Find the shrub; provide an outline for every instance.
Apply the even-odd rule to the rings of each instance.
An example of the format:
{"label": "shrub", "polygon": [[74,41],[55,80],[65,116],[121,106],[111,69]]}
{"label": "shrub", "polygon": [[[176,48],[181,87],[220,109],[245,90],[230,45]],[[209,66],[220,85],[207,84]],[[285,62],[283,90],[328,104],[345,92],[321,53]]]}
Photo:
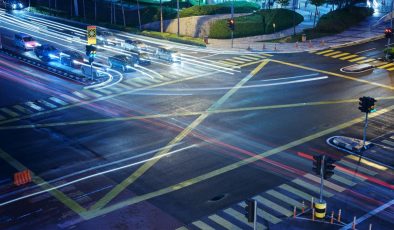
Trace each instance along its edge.
{"label": "shrub", "polygon": [[[227,14],[231,13],[231,5],[230,1],[225,3],[218,4],[214,5],[211,5],[195,6],[184,9],[180,11],[180,17],[198,16],[203,15],[225,14]],[[234,2],[234,13],[250,13],[260,8],[257,4],[253,3],[245,2]]]}
{"label": "shrub", "polygon": [[[261,10],[253,14],[245,16],[235,18],[235,26],[234,37],[243,37],[266,34],[272,33],[274,32],[273,23],[275,23],[275,30],[278,31],[289,28],[293,26],[293,21],[294,11],[289,10],[285,9],[264,9],[266,10]],[[212,38],[218,38],[222,39],[231,37],[231,32],[228,27],[226,18],[221,20],[217,20],[212,23],[210,28],[210,32],[209,36]],[[295,23],[296,25],[303,21],[303,16],[297,13],[296,12]]]}
{"label": "shrub", "polygon": [[320,32],[337,33],[341,32],[352,26],[356,25],[367,17],[373,14],[373,9],[369,8],[361,7],[352,7],[336,10],[322,16],[319,20],[316,26],[315,30]]}

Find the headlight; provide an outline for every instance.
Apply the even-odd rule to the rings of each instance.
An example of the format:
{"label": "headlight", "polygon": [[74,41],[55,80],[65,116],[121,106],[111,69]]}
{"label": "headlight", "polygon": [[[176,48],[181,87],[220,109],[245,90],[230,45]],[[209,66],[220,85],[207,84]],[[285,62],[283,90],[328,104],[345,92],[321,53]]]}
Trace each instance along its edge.
{"label": "headlight", "polygon": [[23,8],[23,4],[21,3],[18,4],[20,8]]}
{"label": "headlight", "polygon": [[58,59],[58,56],[53,54],[49,54],[48,56],[52,59]]}
{"label": "headlight", "polygon": [[128,65],[126,65],[126,68],[134,68],[132,66]]}
{"label": "headlight", "polygon": [[12,4],[12,9],[16,9],[17,5],[16,4]]}

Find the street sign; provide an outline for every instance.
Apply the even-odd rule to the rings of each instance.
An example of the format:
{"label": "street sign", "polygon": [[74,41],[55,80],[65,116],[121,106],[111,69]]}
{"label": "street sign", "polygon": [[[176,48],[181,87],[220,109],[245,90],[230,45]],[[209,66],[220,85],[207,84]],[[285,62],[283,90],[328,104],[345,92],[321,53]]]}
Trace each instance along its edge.
{"label": "street sign", "polygon": [[96,43],[96,26],[87,26],[87,41],[88,45],[95,45]]}

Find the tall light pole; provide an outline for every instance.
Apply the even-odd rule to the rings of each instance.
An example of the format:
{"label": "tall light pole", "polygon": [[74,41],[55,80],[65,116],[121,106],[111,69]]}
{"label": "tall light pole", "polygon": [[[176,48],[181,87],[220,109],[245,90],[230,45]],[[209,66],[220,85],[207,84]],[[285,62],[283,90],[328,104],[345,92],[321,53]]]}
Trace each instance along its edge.
{"label": "tall light pole", "polygon": [[160,0],[160,28],[162,34],[163,32],[163,19],[162,4],[162,0]]}
{"label": "tall light pole", "polygon": [[180,29],[180,25],[179,10],[179,0],[177,0],[177,35],[179,38]]}
{"label": "tall light pole", "polygon": [[139,0],[137,0],[137,9],[138,13],[139,27],[140,32],[142,28],[141,26],[141,22],[140,11]]}
{"label": "tall light pole", "polygon": [[[231,5],[231,20],[235,20],[233,19],[234,17],[234,0],[232,0]],[[231,48],[233,48],[234,32],[235,31],[231,30]]]}

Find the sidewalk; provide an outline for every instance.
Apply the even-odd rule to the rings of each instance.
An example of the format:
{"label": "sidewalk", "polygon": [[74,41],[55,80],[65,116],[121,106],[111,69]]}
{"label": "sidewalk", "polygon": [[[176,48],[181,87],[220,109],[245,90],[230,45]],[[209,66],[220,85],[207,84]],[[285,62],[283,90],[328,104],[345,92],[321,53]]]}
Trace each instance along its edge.
{"label": "sidewalk", "polygon": [[[388,13],[387,3],[383,6],[379,7],[377,12],[363,22],[356,26],[350,28],[342,33],[317,39],[309,40],[307,37],[307,42],[291,43],[281,43],[263,42],[266,41],[281,38],[293,35],[294,31],[294,27],[271,34],[261,35],[243,38],[235,38],[233,44],[233,48],[231,48],[231,39],[209,39],[209,43],[206,47],[218,49],[226,49],[243,51],[249,48],[250,51],[281,52],[300,52],[312,50],[332,48],[346,45],[363,41],[373,40],[384,36],[383,32],[386,27],[387,22],[382,22],[376,26],[372,26]],[[304,16],[304,21],[295,27],[296,33],[301,33],[304,29],[313,28],[313,22],[314,18],[315,6],[310,4],[305,5],[305,0],[300,0],[298,5],[300,8],[295,11]],[[321,16],[327,13],[332,9],[332,5],[323,5],[317,8]],[[276,3],[273,7],[276,8]],[[288,9],[293,8],[289,6]],[[317,16],[316,21],[317,23],[318,18]]]}

